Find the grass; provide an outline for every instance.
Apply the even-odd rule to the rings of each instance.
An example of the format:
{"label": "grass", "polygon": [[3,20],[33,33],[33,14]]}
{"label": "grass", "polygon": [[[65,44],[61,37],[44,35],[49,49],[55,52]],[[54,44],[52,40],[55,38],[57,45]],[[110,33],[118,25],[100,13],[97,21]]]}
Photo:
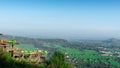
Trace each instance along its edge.
{"label": "grass", "polygon": [[34,45],[30,44],[19,44],[21,45],[16,45],[14,46],[20,49],[24,49],[30,51],[32,51],[36,49]]}

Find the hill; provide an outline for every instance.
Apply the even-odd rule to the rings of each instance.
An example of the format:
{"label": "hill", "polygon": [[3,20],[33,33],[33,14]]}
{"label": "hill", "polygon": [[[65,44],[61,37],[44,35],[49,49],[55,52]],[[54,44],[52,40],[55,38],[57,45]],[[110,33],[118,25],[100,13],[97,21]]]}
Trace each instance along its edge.
{"label": "hill", "polygon": [[112,38],[107,40],[103,41],[105,42],[110,43],[120,43],[120,39]]}
{"label": "hill", "polygon": [[[66,61],[71,63],[78,68],[80,68],[82,66],[84,68],[92,67],[99,68],[97,67],[102,68],[103,68],[107,66],[107,67],[112,68],[119,68],[120,66],[119,62],[120,62],[119,60],[120,58],[118,57],[120,52],[119,48],[118,48],[120,44],[118,39],[115,39],[111,38],[113,39],[103,40],[77,40],[73,41],[69,40],[70,41],[63,39],[44,39],[34,38],[20,37],[16,37],[7,35],[3,35],[2,38],[7,39],[16,39],[18,42],[19,40],[20,46],[18,44],[18,47],[22,48],[21,47],[26,49],[29,48],[28,50],[34,48],[32,49],[37,48],[47,50],[49,51],[48,58],[49,60],[52,54],[53,55],[55,51],[59,51],[58,50],[65,54]],[[102,52],[101,54],[101,51],[106,53],[105,54],[105,56]],[[111,54],[108,54],[109,53]]]}

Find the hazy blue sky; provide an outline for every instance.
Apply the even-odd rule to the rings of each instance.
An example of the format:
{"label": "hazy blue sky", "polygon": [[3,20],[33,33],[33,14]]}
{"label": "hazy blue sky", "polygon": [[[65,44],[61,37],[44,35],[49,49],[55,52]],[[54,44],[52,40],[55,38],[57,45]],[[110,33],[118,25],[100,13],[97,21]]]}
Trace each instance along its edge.
{"label": "hazy blue sky", "polygon": [[101,39],[114,37],[116,38],[120,38],[120,0],[0,0],[0,32],[5,34],[27,36],[32,36],[37,37],[37,36],[41,37],[56,38],[71,38],[90,39],[97,39],[95,38]]}

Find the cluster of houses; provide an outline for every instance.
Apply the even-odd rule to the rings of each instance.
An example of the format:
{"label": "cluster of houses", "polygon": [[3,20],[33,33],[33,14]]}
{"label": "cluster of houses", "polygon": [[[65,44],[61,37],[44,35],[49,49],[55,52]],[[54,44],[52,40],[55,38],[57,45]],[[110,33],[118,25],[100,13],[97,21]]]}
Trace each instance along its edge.
{"label": "cluster of houses", "polygon": [[120,57],[120,52],[115,51],[113,52],[112,52],[108,50],[107,49],[107,48],[102,47],[98,47],[99,52],[101,55],[102,56],[115,56]]}
{"label": "cluster of houses", "polygon": [[17,40],[1,40],[0,38],[0,45],[4,51],[6,51],[10,53],[11,54],[11,58],[12,57],[16,60],[22,61],[20,60],[25,60],[29,62],[38,63],[45,63],[45,60],[48,52],[44,50],[35,50],[31,52],[27,53],[27,50],[16,48],[14,46],[15,44],[19,44],[15,41]]}

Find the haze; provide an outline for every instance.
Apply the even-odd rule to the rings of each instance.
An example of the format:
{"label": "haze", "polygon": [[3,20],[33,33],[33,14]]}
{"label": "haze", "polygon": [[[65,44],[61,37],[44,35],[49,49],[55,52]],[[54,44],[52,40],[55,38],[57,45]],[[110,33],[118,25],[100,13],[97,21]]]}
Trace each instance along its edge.
{"label": "haze", "polygon": [[0,0],[0,32],[6,34],[20,36],[34,37],[51,38],[73,38],[92,39],[104,39],[113,37],[116,38],[120,38],[120,26],[119,28],[120,22],[120,1],[118,0]]}

